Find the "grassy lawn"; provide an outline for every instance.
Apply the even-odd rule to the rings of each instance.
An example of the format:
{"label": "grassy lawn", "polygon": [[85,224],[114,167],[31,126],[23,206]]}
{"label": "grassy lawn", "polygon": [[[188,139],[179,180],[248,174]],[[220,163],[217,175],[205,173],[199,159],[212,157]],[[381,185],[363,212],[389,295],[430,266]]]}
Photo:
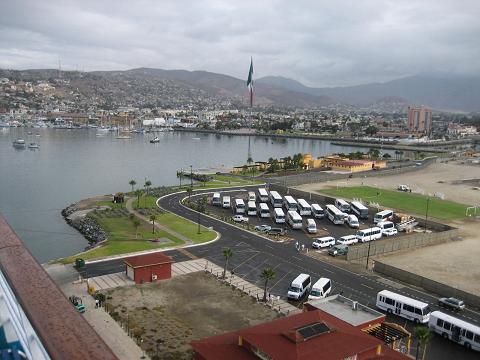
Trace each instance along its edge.
{"label": "grassy lawn", "polygon": [[158,198],[153,196],[142,196],[144,197],[140,197],[139,203],[136,197],[132,204],[133,208],[135,209],[139,208],[146,209],[156,208],[156,202]]}
{"label": "grassy lawn", "polygon": [[[320,192],[336,197],[342,197],[351,199],[358,198],[364,201],[379,203],[380,205],[398,210],[404,212],[422,215],[426,214],[427,197],[422,195],[407,193],[396,191],[380,189],[366,186],[359,186],[355,187],[348,187],[336,189],[321,189]],[[440,219],[452,219],[465,217],[466,205],[430,197],[428,215]]]}
{"label": "grassy lawn", "polygon": [[94,204],[97,206],[107,206],[111,208],[112,209],[120,209],[125,208],[125,204],[123,203],[115,203],[112,201],[99,201]]}
{"label": "grassy lawn", "polygon": [[216,233],[202,226],[201,229],[201,233],[197,234],[198,229],[197,224],[191,222],[171,213],[165,213],[157,216],[157,222],[162,225],[166,226],[172,230],[177,232],[190,239],[195,243],[201,243],[206,242],[212,240],[216,237]]}

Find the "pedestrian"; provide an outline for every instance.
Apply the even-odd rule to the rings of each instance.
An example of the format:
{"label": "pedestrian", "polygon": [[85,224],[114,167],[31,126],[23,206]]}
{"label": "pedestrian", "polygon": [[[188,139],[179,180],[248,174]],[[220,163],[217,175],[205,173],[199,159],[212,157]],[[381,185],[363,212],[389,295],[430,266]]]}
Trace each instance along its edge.
{"label": "pedestrian", "polygon": [[97,298],[95,301],[95,308],[99,308],[99,301]]}
{"label": "pedestrian", "polygon": [[295,247],[298,252],[299,246],[298,241],[296,241],[295,246]]}
{"label": "pedestrian", "polygon": [[302,252],[305,250],[305,246],[303,243],[301,246]]}

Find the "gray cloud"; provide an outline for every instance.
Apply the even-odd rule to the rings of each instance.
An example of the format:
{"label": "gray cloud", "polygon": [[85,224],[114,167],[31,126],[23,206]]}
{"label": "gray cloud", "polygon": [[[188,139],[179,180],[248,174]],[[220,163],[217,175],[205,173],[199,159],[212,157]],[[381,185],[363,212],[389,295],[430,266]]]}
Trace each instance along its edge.
{"label": "gray cloud", "polygon": [[456,0],[410,0],[396,1],[374,0],[304,1],[252,1],[230,2],[218,0],[182,1],[58,0],[33,1],[23,0],[9,1],[3,0],[0,6],[0,68],[56,68],[60,58],[64,69],[104,70],[125,69],[144,66],[171,69],[205,70],[223,73],[242,78],[246,76],[250,55],[255,59],[255,76],[278,75],[290,77],[312,86],[346,85],[385,80],[416,74],[435,73],[473,75],[480,75],[480,23],[477,18],[480,13],[480,1]]}

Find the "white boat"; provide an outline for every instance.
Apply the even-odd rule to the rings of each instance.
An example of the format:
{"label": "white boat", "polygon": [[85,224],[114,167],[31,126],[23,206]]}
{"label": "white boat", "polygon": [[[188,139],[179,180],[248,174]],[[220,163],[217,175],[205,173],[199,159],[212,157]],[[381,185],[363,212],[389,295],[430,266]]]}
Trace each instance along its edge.
{"label": "white boat", "polygon": [[124,135],[119,135],[115,138],[120,139],[131,139],[131,136],[130,135],[122,134]]}
{"label": "white boat", "polygon": [[155,137],[155,138],[150,140],[150,143],[159,143],[160,141],[161,140],[157,137]]}
{"label": "white boat", "polygon": [[39,148],[39,144],[34,142],[33,143],[29,143],[28,148],[31,149],[37,149]]}
{"label": "white boat", "polygon": [[13,146],[17,148],[24,148],[26,147],[25,140],[23,139],[15,139],[17,140],[13,141]]}

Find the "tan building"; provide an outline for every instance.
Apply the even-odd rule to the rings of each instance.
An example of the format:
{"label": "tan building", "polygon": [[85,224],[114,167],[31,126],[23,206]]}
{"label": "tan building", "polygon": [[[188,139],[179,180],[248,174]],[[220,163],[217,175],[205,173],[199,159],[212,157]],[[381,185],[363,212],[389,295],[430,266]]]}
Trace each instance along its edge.
{"label": "tan building", "polygon": [[428,108],[422,105],[421,107],[408,107],[408,111],[407,126],[408,130],[412,133],[419,133],[430,134],[432,130],[432,111]]}
{"label": "tan building", "polygon": [[352,172],[369,171],[367,170],[386,168],[386,161],[380,160],[371,160],[373,159],[365,160],[352,160],[334,155],[324,158],[324,165],[331,168],[334,170]]}

